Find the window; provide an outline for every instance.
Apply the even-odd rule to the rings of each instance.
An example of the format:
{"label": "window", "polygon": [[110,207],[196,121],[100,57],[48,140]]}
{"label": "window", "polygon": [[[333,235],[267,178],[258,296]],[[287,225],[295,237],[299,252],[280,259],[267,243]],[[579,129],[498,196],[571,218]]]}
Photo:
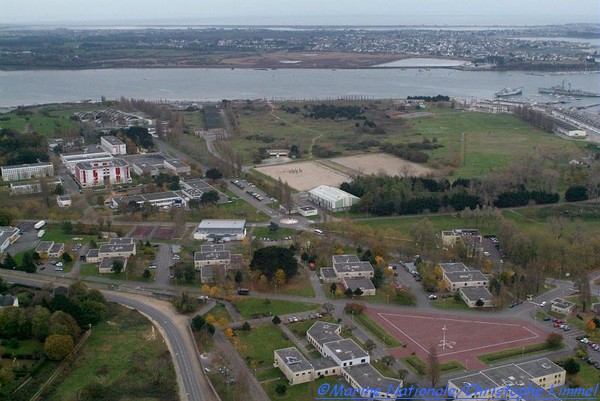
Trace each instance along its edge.
{"label": "window", "polygon": [[364,357],[361,361],[361,363],[367,362],[366,361],[366,360]]}
{"label": "window", "polygon": [[344,362],[343,365],[344,367],[348,364]]}

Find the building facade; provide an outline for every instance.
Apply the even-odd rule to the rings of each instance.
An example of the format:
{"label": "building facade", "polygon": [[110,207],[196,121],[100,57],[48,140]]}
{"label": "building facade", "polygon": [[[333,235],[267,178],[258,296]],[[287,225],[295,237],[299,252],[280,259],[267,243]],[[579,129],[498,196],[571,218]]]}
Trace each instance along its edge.
{"label": "building facade", "polygon": [[326,185],[322,185],[309,191],[308,192],[308,199],[312,202],[332,212],[349,210],[352,205],[357,204],[361,199],[340,189]]}
{"label": "building facade", "polygon": [[114,159],[110,160],[85,162],[80,162],[75,165],[75,179],[81,187],[87,187],[100,186],[108,184],[118,184],[129,183],[132,181],[130,173],[130,167],[124,160],[118,159]]}
{"label": "building facade", "polygon": [[0,167],[0,171],[2,176],[3,181],[11,181],[26,180],[34,178],[50,177],[54,176],[54,167],[52,163],[39,162],[41,163],[24,164],[11,166],[4,166]]}
{"label": "building facade", "polygon": [[107,136],[101,136],[101,148],[105,150],[108,153],[112,155],[126,155],[126,144],[114,136],[110,135]]}
{"label": "building facade", "polygon": [[194,234],[193,235],[195,239],[199,240],[220,241],[243,240],[246,235],[246,220],[226,220],[204,219],[198,226]]}

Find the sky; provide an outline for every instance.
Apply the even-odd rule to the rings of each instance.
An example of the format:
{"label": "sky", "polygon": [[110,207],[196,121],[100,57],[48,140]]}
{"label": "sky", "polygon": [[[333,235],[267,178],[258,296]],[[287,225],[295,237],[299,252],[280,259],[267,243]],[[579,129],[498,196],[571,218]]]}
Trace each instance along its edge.
{"label": "sky", "polygon": [[58,25],[115,24],[132,24],[235,25],[496,25],[534,25],[554,23],[586,22],[600,23],[600,0],[363,0],[141,0],[0,0],[0,24],[43,24]]}

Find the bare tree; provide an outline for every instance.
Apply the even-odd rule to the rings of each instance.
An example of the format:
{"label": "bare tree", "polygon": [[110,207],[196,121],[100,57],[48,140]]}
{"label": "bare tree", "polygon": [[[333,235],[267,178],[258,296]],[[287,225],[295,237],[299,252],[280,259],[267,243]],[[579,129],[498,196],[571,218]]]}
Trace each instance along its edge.
{"label": "bare tree", "polygon": [[436,387],[440,379],[441,370],[440,368],[440,364],[437,352],[437,345],[432,345],[429,350],[428,365],[427,375],[431,383],[431,387]]}

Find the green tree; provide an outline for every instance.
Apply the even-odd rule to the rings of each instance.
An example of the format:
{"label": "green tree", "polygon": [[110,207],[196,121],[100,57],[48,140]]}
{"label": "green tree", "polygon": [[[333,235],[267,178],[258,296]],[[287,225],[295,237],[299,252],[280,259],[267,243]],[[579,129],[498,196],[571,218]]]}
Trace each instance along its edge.
{"label": "green tree", "polygon": [[281,268],[284,271],[286,279],[292,279],[297,273],[298,265],[293,253],[290,249],[282,247],[272,246],[259,249],[254,252],[252,260],[250,264],[250,269],[259,271],[263,274],[270,280],[274,277],[276,270]]}
{"label": "green tree", "polygon": [[50,331],[50,322],[51,314],[49,310],[39,305],[34,307],[31,318],[32,336],[42,341],[49,335]]}
{"label": "green tree", "polygon": [[568,374],[575,374],[579,372],[580,370],[580,365],[575,359],[571,358],[570,358],[565,361],[563,366],[565,370]]}
{"label": "green tree", "polygon": [[142,276],[142,277],[147,279],[151,277],[151,273],[149,269],[144,269]]}
{"label": "green tree", "polygon": [[206,322],[205,318],[201,315],[196,315],[192,320],[191,324],[193,329],[196,330],[200,330],[205,326]]}
{"label": "green tree", "polygon": [[197,308],[197,302],[195,302],[194,298],[190,296],[185,292],[184,292],[174,299],[173,304],[178,312],[185,314],[194,312]]}
{"label": "green tree", "polygon": [[344,290],[344,295],[349,298],[353,295],[353,292],[351,288],[346,288],[345,292]]}
{"label": "green tree", "polygon": [[190,263],[186,263],[183,268],[183,277],[185,281],[189,282],[193,282],[196,274],[194,266]]}
{"label": "green tree", "polygon": [[241,328],[241,330],[245,331],[249,331],[251,330],[251,326],[249,322],[245,321]]}
{"label": "green tree", "polygon": [[485,305],[485,301],[481,298],[477,300],[475,304],[478,307],[483,307]]}
{"label": "green tree", "polygon": [[74,341],[71,336],[67,335],[51,334],[53,335],[48,336],[44,344],[44,351],[49,359],[59,361],[64,359],[72,350],[74,345]]}
{"label": "green tree", "polygon": [[372,282],[375,288],[380,288],[384,281],[384,273],[382,268],[378,266],[377,265],[374,269],[374,275],[371,279]]}
{"label": "green tree", "polygon": [[546,344],[547,344],[549,348],[560,348],[563,342],[563,337],[561,334],[557,333],[552,333],[550,334],[549,334],[546,340]]}
{"label": "green tree", "polygon": [[25,252],[22,262],[21,266],[21,270],[29,273],[33,273],[36,271],[36,267],[35,263],[33,259],[33,256],[31,252]]}
{"label": "green tree", "polygon": [[279,226],[278,224],[274,222],[270,222],[269,225],[268,229],[269,233],[274,233],[278,231],[280,227]]}
{"label": "green tree", "polygon": [[387,366],[391,366],[396,362],[396,358],[394,356],[390,355],[387,355],[381,358],[381,362],[385,364]]}
{"label": "green tree", "polygon": [[276,316],[273,317],[272,322],[274,325],[278,325],[282,322],[281,321],[280,317],[276,315]]}
{"label": "green tree", "polygon": [[17,266],[17,264],[15,260],[10,253],[6,253],[4,260],[2,264],[2,268],[7,269],[15,269]]}
{"label": "green tree", "polygon": [[205,176],[211,180],[215,181],[221,179],[223,176],[222,172],[219,169],[215,168],[211,168],[206,171]]}
{"label": "green tree", "polygon": [[337,284],[335,282],[330,285],[330,291],[333,295],[337,290]]}
{"label": "green tree", "polygon": [[72,262],[73,260],[71,256],[68,252],[64,252],[62,256],[61,257],[62,260],[66,263]]}
{"label": "green tree", "polygon": [[275,391],[278,395],[284,395],[287,391],[287,387],[285,384],[281,383],[277,384]]}
{"label": "green tree", "polygon": [[376,344],[370,339],[368,339],[364,344],[364,348],[369,354],[376,348]]}
{"label": "green tree", "polygon": [[49,334],[53,334],[66,335],[70,336],[74,339],[78,337],[80,332],[80,328],[76,320],[69,314],[63,311],[58,310],[54,312],[51,316],[49,322]]}
{"label": "green tree", "polygon": [[219,200],[219,195],[217,191],[211,190],[206,192],[205,192],[201,195],[200,200],[201,205],[216,204]]}
{"label": "green tree", "polygon": [[113,262],[112,267],[112,271],[115,273],[121,273],[124,267],[124,262],[120,259],[115,259]]}
{"label": "green tree", "polygon": [[354,295],[359,296],[363,295],[363,292],[361,288],[359,287],[357,287],[353,292]]}
{"label": "green tree", "polygon": [[234,277],[234,280],[236,284],[240,284],[243,280],[243,277],[241,271],[237,270]]}
{"label": "green tree", "polygon": [[459,303],[462,302],[462,298],[459,291],[455,291],[453,297],[455,302]]}
{"label": "green tree", "polygon": [[62,231],[66,234],[70,234],[73,233],[74,226],[73,225],[71,221],[64,221],[61,223],[61,227]]}

